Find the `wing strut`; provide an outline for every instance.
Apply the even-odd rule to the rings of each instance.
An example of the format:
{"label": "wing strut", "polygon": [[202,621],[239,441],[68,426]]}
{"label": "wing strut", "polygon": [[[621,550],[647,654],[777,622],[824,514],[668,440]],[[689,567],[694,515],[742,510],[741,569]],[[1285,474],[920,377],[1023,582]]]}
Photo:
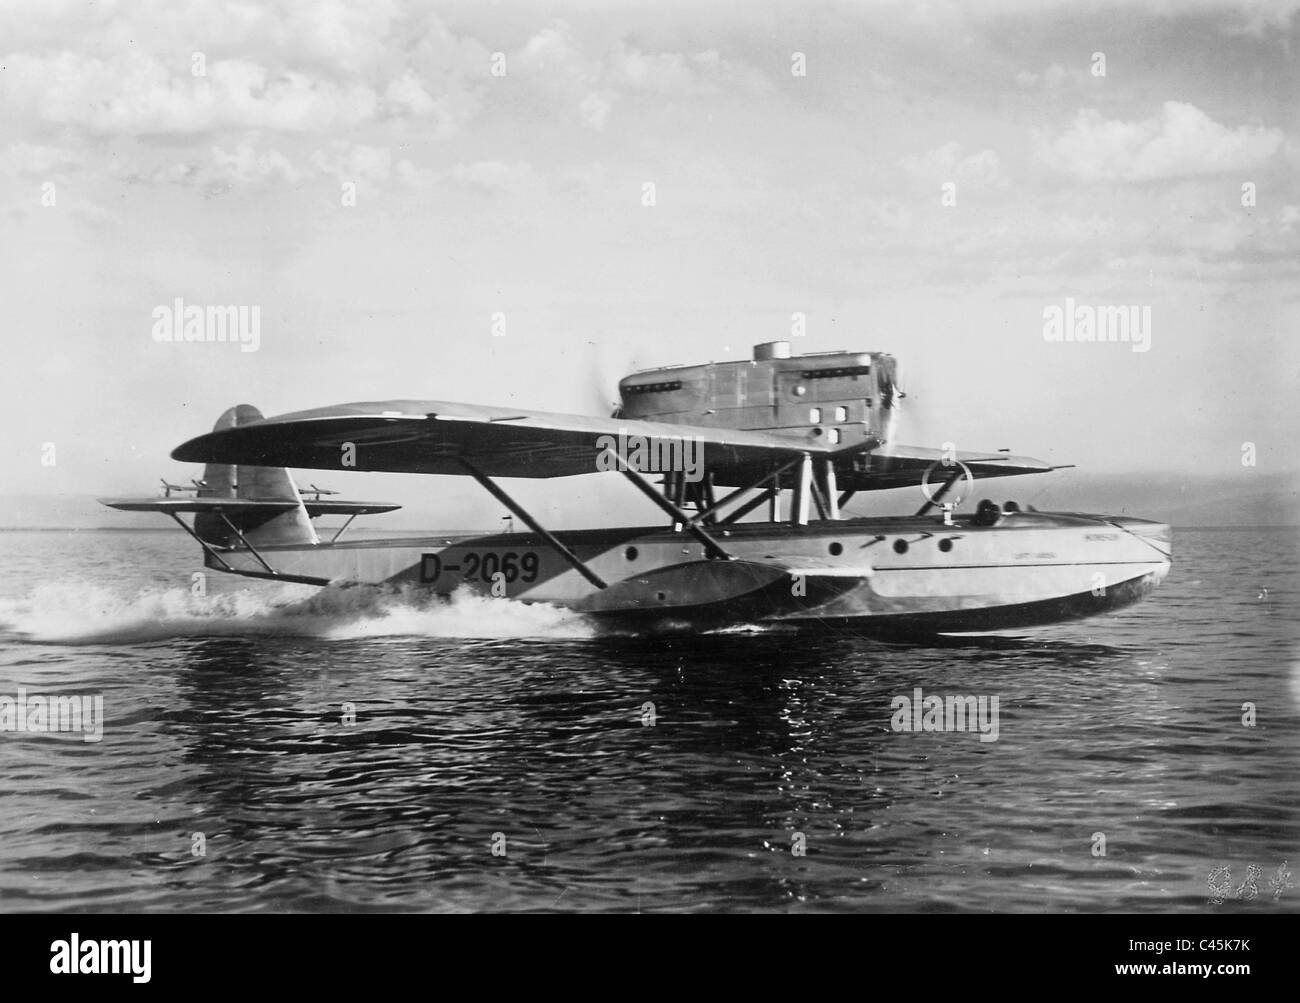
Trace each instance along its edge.
{"label": "wing strut", "polygon": [[483,487],[540,536],[552,547],[585,578],[598,588],[603,589],[607,588],[607,584],[567,547],[552,534],[543,527],[512,498],[489,478],[463,458],[459,458],[460,463]]}
{"label": "wing strut", "polygon": [[[721,521],[722,525],[729,525],[738,521],[765,502],[773,502],[779,499],[780,491],[779,487],[773,485],[760,490],[758,494]],[[769,521],[779,521],[775,518]]]}
{"label": "wing strut", "polygon": [[247,549],[266,570],[270,575],[278,577],[279,573],[267,563],[267,562],[245,537],[239,528],[234,525],[224,512],[218,509],[217,513],[220,517]]}
{"label": "wing strut", "polygon": [[202,547],[204,551],[220,563],[225,571],[235,573],[235,569],[218,554],[206,541],[202,540],[192,528],[188,525],[174,512],[166,513],[190,536]]}
{"label": "wing strut", "polygon": [[732,560],[732,556],[710,535],[691,519],[689,515],[677,505],[659,492],[644,476],[629,466],[625,460],[615,451],[610,449],[605,452],[611,457],[621,471],[636,487],[702,543],[706,552],[710,557],[723,560]]}
{"label": "wing strut", "polygon": [[939,504],[944,496],[949,492],[964,475],[962,465],[956,464],[954,471],[934,493],[933,497],[928,499],[922,507],[914,514],[919,517],[927,514],[929,510]]}
{"label": "wing strut", "polygon": [[822,459],[819,464],[818,474],[820,483],[819,487],[824,496],[827,519],[837,520],[841,518],[836,475],[834,465],[830,460]]}
{"label": "wing strut", "polygon": [[768,499],[775,488],[761,490],[763,485],[779,476],[800,462],[800,458],[795,458],[783,465],[774,469],[759,480],[751,484],[743,485],[727,495],[709,508],[693,516],[689,522],[695,523],[709,517],[716,518],[718,512],[751,490],[760,489],[761,493],[756,498],[751,500],[731,515],[721,520],[721,524],[730,524],[747,514]]}

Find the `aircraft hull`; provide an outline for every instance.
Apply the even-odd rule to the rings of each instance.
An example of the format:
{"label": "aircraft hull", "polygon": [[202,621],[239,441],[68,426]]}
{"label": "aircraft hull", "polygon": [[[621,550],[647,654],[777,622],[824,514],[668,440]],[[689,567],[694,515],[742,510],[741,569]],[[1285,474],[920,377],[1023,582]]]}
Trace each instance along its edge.
{"label": "aircraft hull", "polygon": [[[741,623],[785,626],[848,628],[881,634],[969,632],[1034,626],[1110,612],[1139,601],[1162,581],[1171,567],[1170,527],[1140,519],[1067,513],[1012,512],[992,527],[959,515],[949,527],[936,517],[859,518],[794,525],[786,523],[742,523],[708,528],[735,561],[708,560],[698,539],[665,526],[564,532],[555,534],[607,587],[599,588],[539,537],[531,533],[354,540],[335,544],[267,546],[257,549],[273,574],[248,550],[220,550],[221,557],[238,574],[318,584],[359,583],[407,586],[447,595],[460,588],[527,602],[546,602],[582,611],[606,622],[641,629],[702,628]],[[224,571],[211,556],[207,566]]]}

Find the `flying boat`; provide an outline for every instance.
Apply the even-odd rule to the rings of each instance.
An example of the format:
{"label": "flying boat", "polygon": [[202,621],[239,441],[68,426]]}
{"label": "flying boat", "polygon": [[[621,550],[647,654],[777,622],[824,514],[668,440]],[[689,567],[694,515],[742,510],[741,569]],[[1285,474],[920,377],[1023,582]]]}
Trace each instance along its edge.
{"label": "flying boat", "polygon": [[[246,403],[222,413],[212,431],[177,446],[172,459],[206,466],[192,496],[151,498],[101,500],[115,509],[166,513],[196,540],[208,568],[247,577],[319,585],[369,584],[413,588],[446,597],[463,590],[507,600],[559,605],[621,628],[692,631],[751,625],[761,629],[841,628],[872,634],[965,633],[1024,628],[1113,612],[1143,599],[1167,576],[1172,558],[1170,526],[1129,516],[1037,511],[1031,506],[982,500],[973,511],[958,511],[977,480],[1044,474],[1060,467],[1001,449],[983,452],[898,444],[895,436],[901,393],[894,356],[880,352],[792,354],[787,341],[756,345],[751,359],[657,368],[633,373],[619,381],[619,407],[607,418],[439,401],[400,400],[344,404],[268,418]],[[355,517],[394,511],[396,503],[336,500],[327,489],[300,489],[288,470],[393,472],[470,477],[510,513],[508,531],[342,539]],[[499,481],[613,474],[660,510],[659,524],[554,531],[541,524]],[[924,503],[908,515],[855,517],[844,510],[856,493],[919,488]],[[313,521],[329,514],[348,518],[327,540]]]}

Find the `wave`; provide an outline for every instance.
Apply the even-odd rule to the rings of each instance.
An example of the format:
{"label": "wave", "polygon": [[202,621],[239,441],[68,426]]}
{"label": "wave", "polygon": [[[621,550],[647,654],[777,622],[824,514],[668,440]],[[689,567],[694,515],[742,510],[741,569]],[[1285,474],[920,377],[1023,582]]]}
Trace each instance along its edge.
{"label": "wave", "polygon": [[185,588],[151,588],[132,593],[81,583],[50,583],[36,587],[26,598],[0,601],[0,627],[28,641],[52,644],[134,644],[178,638],[218,636],[281,636],[344,640],[387,637],[504,638],[584,638],[594,636],[596,631],[581,615],[552,605],[520,603],[461,591],[445,599],[420,590],[365,586],[311,586],[276,583],[219,594],[197,595]]}

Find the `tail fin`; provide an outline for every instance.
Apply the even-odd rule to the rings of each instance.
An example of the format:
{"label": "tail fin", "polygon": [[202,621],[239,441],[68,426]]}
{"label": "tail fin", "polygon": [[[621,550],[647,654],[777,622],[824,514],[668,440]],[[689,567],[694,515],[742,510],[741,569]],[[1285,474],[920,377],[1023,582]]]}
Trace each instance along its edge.
{"label": "tail fin", "polygon": [[[295,483],[285,468],[207,464],[198,497],[208,499],[291,502],[296,506],[292,510],[273,513],[237,510],[233,513],[202,512],[195,515],[195,533],[204,542],[218,546],[229,546],[239,542],[239,535],[254,546],[265,544],[318,544],[319,540]],[[263,416],[255,407],[243,403],[225,411],[213,426],[216,431],[261,420]]]}

